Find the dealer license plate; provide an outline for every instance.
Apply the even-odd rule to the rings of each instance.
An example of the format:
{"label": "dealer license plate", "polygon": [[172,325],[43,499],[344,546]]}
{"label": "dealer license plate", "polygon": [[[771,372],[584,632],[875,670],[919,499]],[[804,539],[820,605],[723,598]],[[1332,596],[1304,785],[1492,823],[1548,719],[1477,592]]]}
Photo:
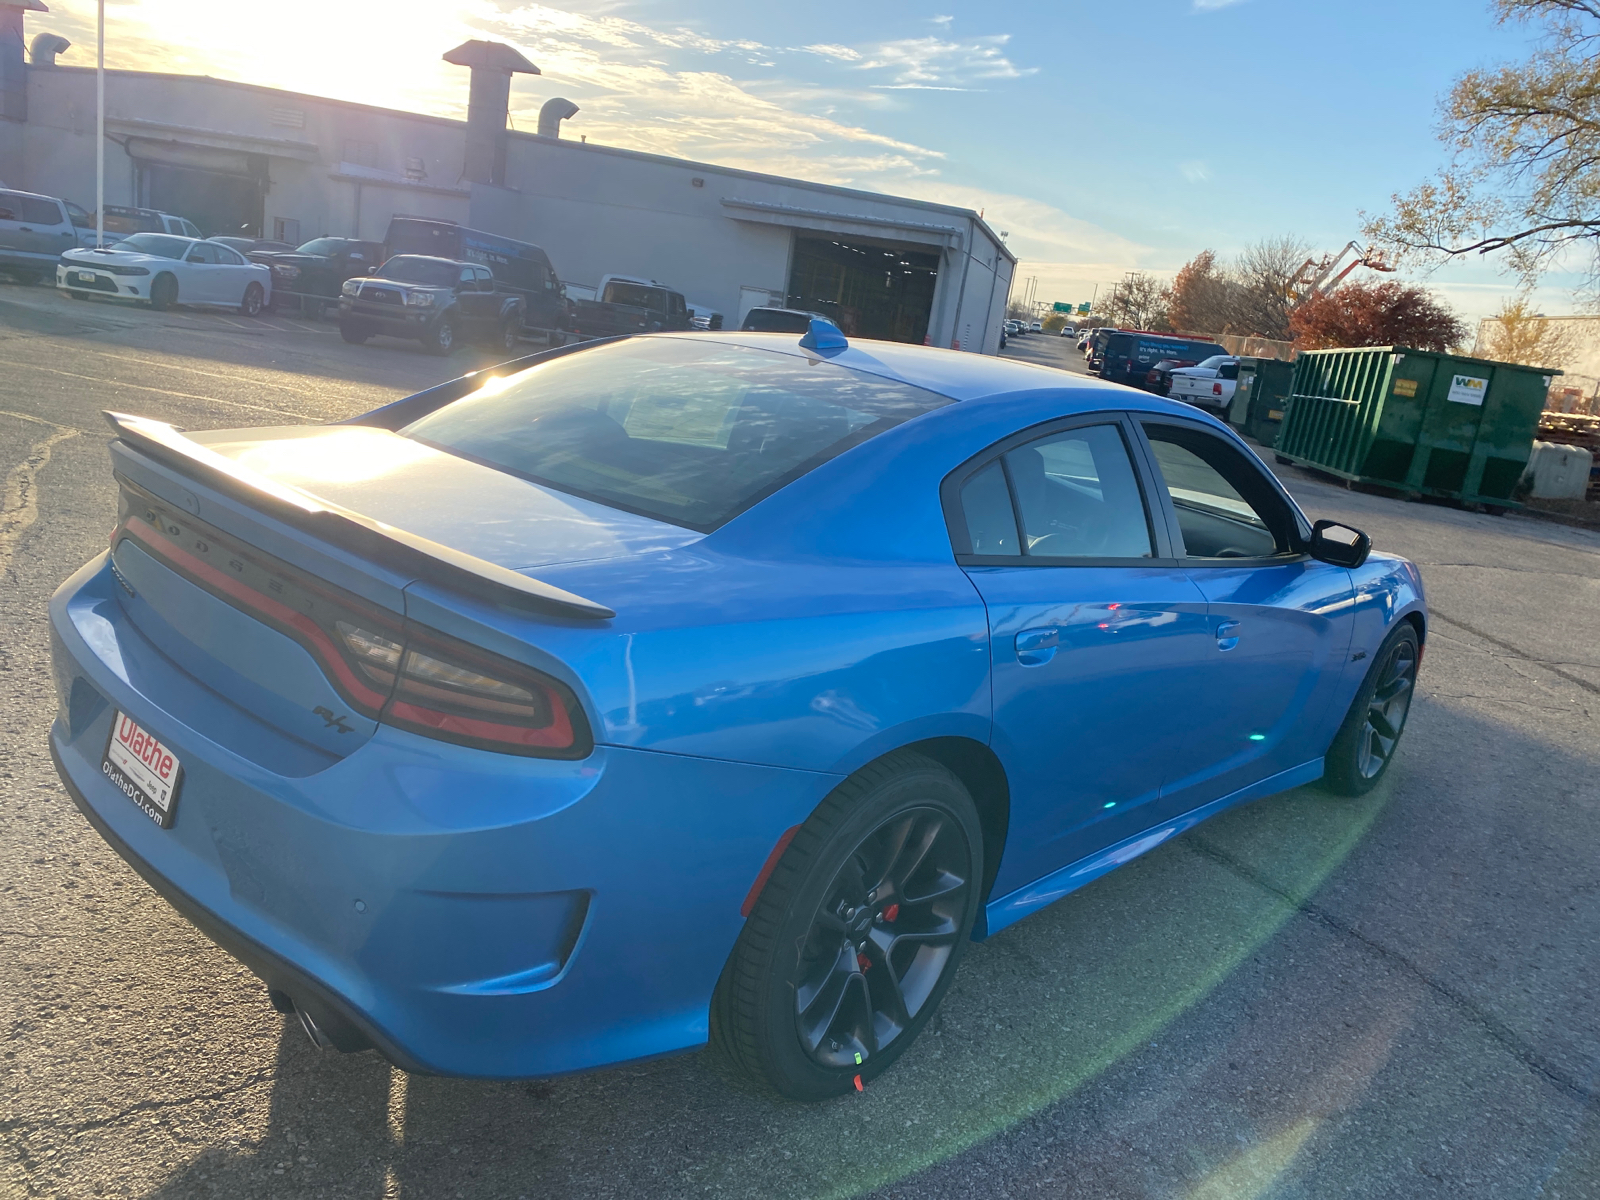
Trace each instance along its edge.
{"label": "dealer license plate", "polygon": [[172,825],[178,790],[182,779],[182,768],[176,756],[152,734],[127,715],[117,711],[102,763],[102,772],[149,817],[164,829]]}
{"label": "dealer license plate", "polygon": [[72,272],[72,280],[77,283],[84,284],[92,284],[97,281],[97,277],[93,273],[83,272]]}

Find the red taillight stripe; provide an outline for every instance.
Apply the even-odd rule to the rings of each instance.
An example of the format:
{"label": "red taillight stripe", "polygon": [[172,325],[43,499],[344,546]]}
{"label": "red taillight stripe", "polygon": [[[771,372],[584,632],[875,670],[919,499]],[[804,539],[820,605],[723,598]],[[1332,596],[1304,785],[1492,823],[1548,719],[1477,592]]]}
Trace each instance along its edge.
{"label": "red taillight stripe", "polygon": [[800,829],[800,825],[795,825],[782,834],[773,848],[746,896],[740,910],[743,917],[748,918],[752,913],[761,893],[784,853]]}
{"label": "red taillight stripe", "polygon": [[[185,571],[280,624],[290,626],[312,643],[311,649],[326,668],[332,671],[353,700],[371,707],[373,717],[388,698],[370,689],[353,673],[332,641],[312,620],[239,580],[231,578],[186,551],[141,518],[130,515],[125,526],[135,540],[143,542],[153,551],[172,560]],[[161,544],[156,546],[152,539],[158,539]]]}
{"label": "red taillight stripe", "polygon": [[557,698],[552,701],[552,723],[542,728],[509,725],[440,712],[396,699],[390,705],[384,716],[420,725],[446,733],[488,741],[535,747],[569,748],[574,742],[572,727],[564,704]]}

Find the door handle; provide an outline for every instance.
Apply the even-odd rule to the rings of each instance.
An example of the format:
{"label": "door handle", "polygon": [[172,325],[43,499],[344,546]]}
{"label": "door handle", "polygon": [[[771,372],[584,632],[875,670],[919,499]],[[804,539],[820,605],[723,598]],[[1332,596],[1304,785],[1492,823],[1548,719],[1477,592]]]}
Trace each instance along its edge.
{"label": "door handle", "polygon": [[1216,627],[1216,637],[1219,650],[1226,651],[1231,650],[1238,645],[1239,639],[1237,632],[1240,627],[1240,621],[1223,621]]}
{"label": "door handle", "polygon": [[1059,646],[1059,628],[1054,626],[1032,628],[1019,632],[1015,639],[1015,649],[1018,660],[1025,666],[1037,666],[1046,664],[1052,659]]}
{"label": "door handle", "polygon": [[19,232],[34,232],[33,227],[23,226],[19,226]]}

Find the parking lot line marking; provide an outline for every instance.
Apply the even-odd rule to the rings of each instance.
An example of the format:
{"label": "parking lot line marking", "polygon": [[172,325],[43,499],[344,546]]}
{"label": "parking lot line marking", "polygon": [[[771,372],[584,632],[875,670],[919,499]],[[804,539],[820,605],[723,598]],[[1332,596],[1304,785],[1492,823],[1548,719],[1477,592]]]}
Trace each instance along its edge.
{"label": "parking lot line marking", "polygon": [[215,319],[225,324],[241,330],[245,330],[250,328],[250,326],[216,315]]}
{"label": "parking lot line marking", "polygon": [[44,425],[60,430],[71,429],[76,429],[76,427],[67,426],[30,414],[6,410],[0,410],[0,416],[6,416]]}
{"label": "parking lot line marking", "polygon": [[158,394],[249,409],[293,418],[298,421],[304,422],[313,419],[304,413],[299,413],[210,396],[204,396],[167,389],[117,381],[51,368],[0,359],[0,365],[8,365],[112,386],[146,391]]}
{"label": "parking lot line marking", "polygon": [[302,395],[301,390],[290,386],[258,379],[242,375],[231,375],[208,371],[181,363],[143,358],[131,355],[113,353],[106,350],[90,350],[89,352],[116,360],[181,370],[229,382],[238,383],[247,379],[254,386],[266,386],[288,392],[293,395]]}
{"label": "parking lot line marking", "polygon": [[0,576],[7,572],[17,543],[24,532],[36,522],[39,514],[37,479],[38,473],[50,462],[54,445],[79,435],[77,430],[58,427],[56,432],[30,448],[28,456],[8,474],[3,494],[0,498]]}

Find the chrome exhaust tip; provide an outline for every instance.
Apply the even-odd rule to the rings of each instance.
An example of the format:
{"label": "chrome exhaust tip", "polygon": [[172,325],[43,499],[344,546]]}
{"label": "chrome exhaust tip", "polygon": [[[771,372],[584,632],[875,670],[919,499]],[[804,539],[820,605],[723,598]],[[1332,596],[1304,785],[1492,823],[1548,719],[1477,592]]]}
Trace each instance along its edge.
{"label": "chrome exhaust tip", "polygon": [[295,1011],[304,1030],[314,1046],[320,1051],[335,1049],[334,1042],[328,1034],[306,1010],[296,1007]]}

